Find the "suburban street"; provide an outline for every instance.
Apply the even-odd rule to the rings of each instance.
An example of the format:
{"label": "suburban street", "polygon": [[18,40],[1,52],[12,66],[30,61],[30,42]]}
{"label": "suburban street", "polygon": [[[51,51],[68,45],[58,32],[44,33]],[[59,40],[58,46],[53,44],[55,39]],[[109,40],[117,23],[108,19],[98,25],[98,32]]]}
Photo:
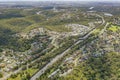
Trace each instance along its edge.
{"label": "suburban street", "polygon": [[[40,70],[34,75],[32,76],[30,80],[35,80],[40,77],[43,73],[45,73],[46,70],[50,68],[49,67],[53,65],[54,63],[60,59],[65,55],[69,53],[68,52],[72,49],[71,48],[82,42],[89,37],[93,30],[97,28],[98,27],[95,27],[92,29],[85,35],[81,38],[80,37],[78,41],[77,41],[71,46],[62,53],[59,55],[58,55],[54,58],[44,67]],[[96,16],[99,16],[102,20],[102,22],[100,26],[104,24],[105,22],[104,18],[102,16],[98,15]]]}
{"label": "suburban street", "polygon": [[[14,72],[8,74],[4,77],[0,79],[1,80],[5,80],[11,76],[13,74],[19,73],[22,69],[24,67],[20,67],[19,69],[14,71]],[[40,58],[38,58],[32,61],[27,65],[25,66],[28,66],[38,60]],[[47,48],[43,50],[40,54],[46,52]]]}

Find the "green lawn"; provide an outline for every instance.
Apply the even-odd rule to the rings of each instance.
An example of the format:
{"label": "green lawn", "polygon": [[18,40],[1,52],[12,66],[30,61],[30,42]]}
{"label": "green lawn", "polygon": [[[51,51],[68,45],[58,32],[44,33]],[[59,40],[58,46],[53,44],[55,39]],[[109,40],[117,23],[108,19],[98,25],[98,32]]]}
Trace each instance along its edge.
{"label": "green lawn", "polygon": [[117,32],[116,31],[120,30],[120,26],[112,25],[110,25],[112,26],[107,29],[111,31],[113,32]]}
{"label": "green lawn", "polygon": [[[37,71],[39,70],[37,69],[28,68],[30,69],[23,71],[25,73],[26,72],[28,72],[30,75],[31,76]],[[7,80],[21,80],[22,77],[21,77],[19,73],[16,78],[10,78]],[[24,74],[24,75],[25,75],[26,74]]]}

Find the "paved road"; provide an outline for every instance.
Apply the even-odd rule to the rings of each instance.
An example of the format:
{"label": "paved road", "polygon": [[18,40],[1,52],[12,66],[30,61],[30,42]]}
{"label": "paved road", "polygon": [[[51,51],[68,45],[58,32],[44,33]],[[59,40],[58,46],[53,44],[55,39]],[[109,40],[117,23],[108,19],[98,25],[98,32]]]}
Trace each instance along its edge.
{"label": "paved road", "polygon": [[[19,69],[12,72],[8,74],[2,78],[0,78],[0,80],[7,80],[12,74],[16,74],[21,71],[23,67],[20,67]],[[40,58],[38,58],[34,60],[28,64],[28,66],[38,60]],[[44,49],[41,53],[40,51],[40,54],[46,52],[46,50],[49,48]],[[26,64],[26,66],[27,66],[27,65]]]}
{"label": "paved road", "polygon": [[53,59],[43,68],[34,75],[30,80],[37,80],[35,79],[39,78],[39,76],[40,76],[51,66],[57,61],[65,55],[68,53],[66,52],[69,52],[73,46],[74,46],[83,41],[84,40],[80,40],[78,41],[73,45],[66,50],[62,53],[59,55],[58,55]]}
{"label": "paved road", "polygon": [[110,23],[106,23],[105,27],[102,29],[99,35],[103,34],[109,24]]}
{"label": "paved road", "polygon": [[[88,37],[92,32],[93,30],[97,28],[97,27],[95,27],[93,28],[89,31],[89,32],[84,35],[85,36],[81,38],[81,37],[78,39],[83,40],[87,38],[88,38]],[[91,14],[101,18],[102,20],[102,21],[101,25],[98,26],[98,27],[101,26],[105,24],[105,22],[104,18],[100,15],[96,14]],[[105,25],[106,26],[109,24]]]}
{"label": "paved road", "polygon": [[[92,32],[92,31],[98,27],[96,27],[94,28],[91,30],[90,29],[90,33],[89,31],[85,36],[81,38],[70,47],[67,49],[62,53],[58,55],[53,59],[44,67],[40,70],[34,75],[32,76],[30,80],[35,80],[40,77],[43,73],[45,73],[46,70],[50,68],[49,67],[53,65],[54,63],[60,59],[70,51],[72,47],[73,47],[81,42],[85,39],[89,37],[89,36]],[[103,22],[102,22],[101,26],[102,25],[105,23],[104,18],[100,16],[101,17]],[[99,15],[98,14],[98,16],[99,16]]]}
{"label": "paved road", "polygon": [[[66,50],[64,52],[56,56],[54,59],[51,60],[47,65],[39,71],[30,80],[35,80],[40,77],[43,73],[45,73],[46,70],[47,70],[49,67],[52,66],[55,62],[62,58],[65,55],[71,50],[72,47],[73,47],[81,42],[83,42],[83,40],[79,40]],[[87,35],[82,38],[84,39],[87,37],[91,34]],[[85,37],[85,38],[84,37]]]}

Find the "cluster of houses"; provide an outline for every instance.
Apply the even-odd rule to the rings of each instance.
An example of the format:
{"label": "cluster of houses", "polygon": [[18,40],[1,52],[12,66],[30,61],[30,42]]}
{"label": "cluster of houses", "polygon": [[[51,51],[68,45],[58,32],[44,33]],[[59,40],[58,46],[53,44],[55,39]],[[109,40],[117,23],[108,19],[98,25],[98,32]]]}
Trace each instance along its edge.
{"label": "cluster of houses", "polygon": [[38,35],[40,35],[32,44],[31,42],[31,47],[30,49],[25,51],[26,52],[16,52],[12,50],[8,49],[2,50],[4,51],[0,53],[2,54],[0,57],[0,62],[1,60],[0,67],[0,71],[4,74],[6,74],[12,71],[13,71],[14,67],[15,67],[19,66],[20,67],[19,65],[25,64],[26,62],[33,59],[37,57],[39,57],[40,54],[34,54],[33,56],[33,53],[38,51],[39,50],[41,51],[46,48],[44,47],[50,44],[49,43],[51,42],[51,38],[50,40],[49,36],[44,35],[45,33],[45,32],[44,28],[37,28],[35,29],[34,29],[30,31],[27,33],[20,33],[13,35],[15,37],[16,36],[21,38],[30,39]]}
{"label": "cluster of houses", "polygon": [[119,18],[114,18],[113,24],[120,25],[120,18],[118,17]]}
{"label": "cluster of houses", "polygon": [[[0,63],[0,71],[5,74],[5,73],[9,73],[9,72],[14,70],[15,68],[16,67],[22,64],[26,63],[27,59],[25,55],[27,55],[21,52],[14,52],[14,51],[9,49],[5,49],[4,51],[3,49],[2,55],[0,57],[1,62]],[[29,57],[28,55],[27,57]]]}
{"label": "cluster of houses", "polygon": [[80,54],[81,52],[80,51],[76,51],[75,54],[74,54],[70,56],[69,56],[64,60],[63,61],[59,68],[57,69],[49,75],[48,74],[48,78],[52,78],[56,76],[57,75],[62,76],[66,76],[67,74],[71,74],[70,73],[73,69],[76,65],[77,67],[77,65],[79,61],[79,59],[81,55]]}
{"label": "cluster of houses", "polygon": [[72,35],[71,36],[83,35],[89,31],[91,29],[87,26],[86,26],[78,24],[69,24],[65,26],[65,27],[73,29],[72,30],[72,31],[67,33],[67,37],[68,36]]}
{"label": "cluster of houses", "polygon": [[24,33],[18,33],[13,36],[24,38],[27,39],[30,39],[36,36],[37,35],[45,35],[45,31],[44,28],[40,28],[42,27],[38,28],[28,31],[30,32]]}
{"label": "cluster of houses", "polygon": [[56,75],[63,76],[67,76],[65,75],[70,74],[74,67],[79,64],[83,61],[87,60],[90,56],[97,57],[102,56],[104,54],[108,54],[106,53],[113,52],[120,53],[120,35],[119,37],[120,33],[118,32],[114,32],[107,30],[104,32],[102,33],[104,34],[98,35],[100,36],[96,39],[79,48],[79,50],[75,51],[73,55],[71,55],[64,60],[60,66],[60,68],[59,68],[53,72],[48,76],[48,78],[52,78],[56,76]]}
{"label": "cluster of houses", "polygon": [[50,40],[48,36],[40,36],[37,41],[36,41],[31,44],[31,48],[30,49],[25,51],[26,52],[16,52],[10,49],[4,49],[3,52],[0,53],[1,54],[0,57],[0,71],[3,75],[3,76],[10,73],[11,72],[12,72],[18,69],[19,67],[20,69],[20,66],[25,64],[29,61],[31,61],[35,58],[40,56],[38,55],[42,54],[40,53],[35,54],[37,53],[33,53],[39,50],[41,50],[41,51],[45,49],[45,46],[48,46],[50,42]]}
{"label": "cluster of houses", "polygon": [[100,56],[106,53],[113,52],[120,53],[120,44],[119,46],[120,42],[120,35],[119,37],[120,33],[118,32],[114,32],[107,30],[101,35],[100,35],[98,39],[94,40],[90,43],[84,46],[84,48],[82,52],[84,54],[88,53],[86,54],[90,53],[91,54],[92,52],[93,56],[98,57],[96,56]]}
{"label": "cluster of houses", "polygon": [[69,28],[73,30],[69,32],[64,32],[58,33],[60,32],[51,31],[47,30],[47,33],[50,37],[51,35],[52,43],[53,45],[57,47],[59,44],[58,45],[59,39],[63,39],[67,37],[74,36],[83,35],[87,33],[90,29],[88,26],[86,26],[78,24],[69,24],[64,26],[67,28]]}

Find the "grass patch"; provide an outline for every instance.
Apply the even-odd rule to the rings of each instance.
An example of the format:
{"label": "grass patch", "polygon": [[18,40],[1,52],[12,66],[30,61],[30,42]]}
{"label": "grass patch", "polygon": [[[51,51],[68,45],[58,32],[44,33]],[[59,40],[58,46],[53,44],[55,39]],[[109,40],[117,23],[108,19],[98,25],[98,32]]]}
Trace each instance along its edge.
{"label": "grass patch", "polygon": [[98,34],[100,31],[100,29],[96,29],[91,32],[94,34]]}
{"label": "grass patch", "polygon": [[[25,72],[26,73],[27,71],[30,75],[31,77],[37,70],[38,72],[38,69],[34,69],[30,68],[29,69],[24,71],[22,75],[22,76],[26,76]],[[20,74],[18,74],[17,77],[13,78],[9,78],[8,80],[22,80],[22,78]]]}
{"label": "grass patch", "polygon": [[113,32],[117,32],[116,31],[120,30],[120,26],[110,25],[112,26],[107,29],[111,31]]}

